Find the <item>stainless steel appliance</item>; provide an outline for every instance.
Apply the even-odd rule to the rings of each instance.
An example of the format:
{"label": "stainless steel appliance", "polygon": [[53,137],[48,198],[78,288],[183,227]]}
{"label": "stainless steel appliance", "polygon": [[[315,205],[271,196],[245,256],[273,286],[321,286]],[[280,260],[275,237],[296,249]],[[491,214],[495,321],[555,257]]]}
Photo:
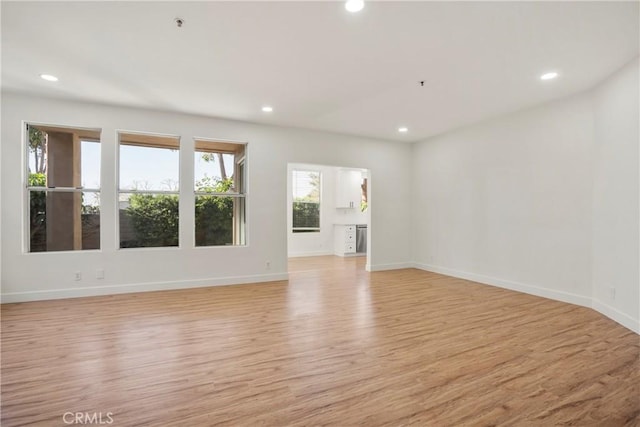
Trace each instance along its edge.
{"label": "stainless steel appliance", "polygon": [[356,253],[367,253],[367,225],[356,225]]}

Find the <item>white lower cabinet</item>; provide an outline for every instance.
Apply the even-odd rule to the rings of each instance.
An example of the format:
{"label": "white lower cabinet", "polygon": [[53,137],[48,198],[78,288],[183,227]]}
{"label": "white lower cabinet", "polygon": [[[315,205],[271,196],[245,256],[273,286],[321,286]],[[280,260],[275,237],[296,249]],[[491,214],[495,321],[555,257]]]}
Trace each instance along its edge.
{"label": "white lower cabinet", "polygon": [[339,256],[346,256],[356,254],[356,225],[334,225],[334,253]]}

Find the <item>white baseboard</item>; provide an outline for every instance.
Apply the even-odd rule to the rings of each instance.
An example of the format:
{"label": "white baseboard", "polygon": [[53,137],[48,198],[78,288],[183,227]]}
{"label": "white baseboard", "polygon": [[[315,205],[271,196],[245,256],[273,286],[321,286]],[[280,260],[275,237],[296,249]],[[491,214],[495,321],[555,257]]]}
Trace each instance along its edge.
{"label": "white baseboard", "polygon": [[596,299],[593,299],[592,304],[592,308],[607,317],[613,320],[631,330],[639,334],[640,334],[640,322],[638,319],[634,319],[630,316]]}
{"label": "white baseboard", "polygon": [[380,271],[393,270],[410,268],[414,268],[414,263],[408,262],[401,263],[382,264],[372,265],[367,265],[367,271]]}
{"label": "white baseboard", "polygon": [[290,258],[304,257],[321,256],[326,256],[333,255],[335,254],[331,251],[319,251],[315,252],[299,252],[289,253],[288,256]]}
{"label": "white baseboard", "polygon": [[[288,273],[274,273],[264,275],[242,276],[181,281],[177,282],[156,282],[95,287],[73,288],[50,290],[7,293],[3,293],[0,297],[1,303],[12,303],[45,300],[84,297],[140,292],[182,289],[252,283],[257,283],[288,280]],[[367,271],[382,271],[409,268],[414,268],[473,281],[484,284],[521,292],[591,308],[640,335],[640,321],[598,300],[579,295],[505,280],[433,265],[417,263],[394,263],[390,264],[366,265]]]}
{"label": "white baseboard", "polygon": [[365,253],[333,253],[332,255],[345,258],[358,257],[366,257],[367,254]]}
{"label": "white baseboard", "polygon": [[216,278],[180,281],[176,282],[154,282],[134,284],[116,285],[93,287],[73,288],[50,290],[22,292],[3,293],[0,298],[2,303],[10,303],[57,299],[109,295],[127,293],[183,289],[241,284],[280,281],[284,281],[288,280],[288,273],[274,273],[272,274]]}
{"label": "white baseboard", "polygon": [[636,333],[640,333],[640,322],[608,305],[592,298],[566,292],[548,289],[481,275],[428,264],[414,263],[415,268],[445,275],[469,280],[480,283],[534,295],[590,308],[595,310]]}
{"label": "white baseboard", "polygon": [[426,264],[414,263],[415,268],[464,279],[484,284],[521,292],[547,298],[591,308],[591,298],[576,294],[534,286],[496,278],[443,267]]}

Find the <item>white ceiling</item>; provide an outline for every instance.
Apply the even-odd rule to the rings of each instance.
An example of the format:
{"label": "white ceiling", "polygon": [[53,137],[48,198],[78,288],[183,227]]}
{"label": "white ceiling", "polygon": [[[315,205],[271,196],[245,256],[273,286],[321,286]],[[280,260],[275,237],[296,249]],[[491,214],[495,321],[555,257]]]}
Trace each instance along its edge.
{"label": "white ceiling", "polygon": [[[438,133],[590,88],[639,54],[639,2],[368,2],[361,14],[346,13],[342,2],[24,2],[2,2],[2,89],[111,104],[135,106],[321,130],[401,141],[416,141]],[[537,77],[550,69],[562,73],[556,81],[542,82]],[[37,77],[43,72],[59,76],[58,83],[48,83]],[[177,16],[186,20],[183,28],[177,28],[173,21]],[[265,103],[274,106],[273,114],[260,112]],[[396,132],[400,125],[409,127],[407,135]]]}

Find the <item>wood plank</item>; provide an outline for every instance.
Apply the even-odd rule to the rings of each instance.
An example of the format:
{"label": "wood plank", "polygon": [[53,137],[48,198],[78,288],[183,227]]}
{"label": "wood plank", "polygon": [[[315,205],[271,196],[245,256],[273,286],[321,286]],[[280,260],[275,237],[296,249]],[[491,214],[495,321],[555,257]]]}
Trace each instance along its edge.
{"label": "wood plank", "polygon": [[55,132],[68,133],[72,134],[81,140],[95,141],[99,142],[101,137],[101,129],[81,128],[71,127],[57,126],[53,126],[33,124],[30,123],[29,126],[30,126],[44,132],[48,133]]}
{"label": "wood plank", "polygon": [[234,143],[218,141],[195,139],[195,152],[218,153],[222,153],[235,154],[239,156],[243,156],[246,144],[242,143]]}
{"label": "wood plank", "polygon": [[365,273],[364,258],[316,257],[290,260],[290,281],[2,305],[2,425],[63,425],[64,412],[112,412],[115,426],[250,425],[295,426],[320,425],[415,425],[422,426],[477,425],[532,426],[572,425],[631,426],[640,424],[640,344],[638,335],[589,309],[414,269]]}
{"label": "wood plank", "polygon": [[178,149],[180,148],[180,137],[178,136],[145,134],[141,133],[136,133],[118,132],[120,145],[125,145],[147,147],[157,148]]}

